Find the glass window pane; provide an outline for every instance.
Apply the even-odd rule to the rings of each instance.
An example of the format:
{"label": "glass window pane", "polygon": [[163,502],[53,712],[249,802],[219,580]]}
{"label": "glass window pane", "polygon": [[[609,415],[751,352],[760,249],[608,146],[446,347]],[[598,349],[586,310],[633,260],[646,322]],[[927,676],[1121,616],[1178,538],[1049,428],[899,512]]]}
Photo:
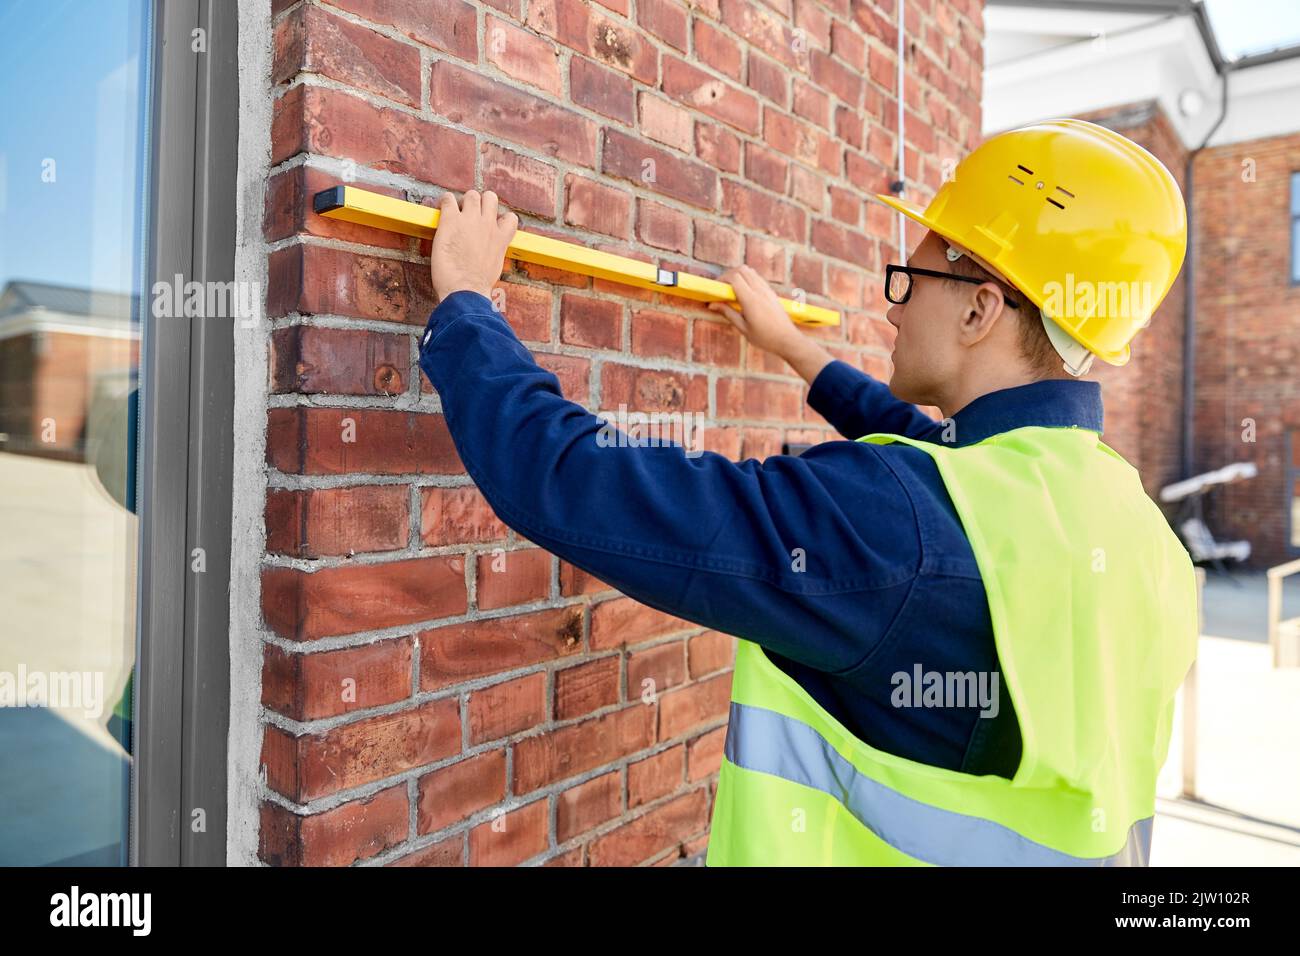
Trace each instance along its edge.
{"label": "glass window pane", "polygon": [[1292,219],[1291,260],[1291,281],[1294,283],[1300,283],[1300,218]]}
{"label": "glass window pane", "polygon": [[0,335],[0,674],[0,865],[127,863],[132,700],[136,626],[137,520],[135,513],[135,447],[143,251],[150,8],[147,0],[6,0],[0,11]]}

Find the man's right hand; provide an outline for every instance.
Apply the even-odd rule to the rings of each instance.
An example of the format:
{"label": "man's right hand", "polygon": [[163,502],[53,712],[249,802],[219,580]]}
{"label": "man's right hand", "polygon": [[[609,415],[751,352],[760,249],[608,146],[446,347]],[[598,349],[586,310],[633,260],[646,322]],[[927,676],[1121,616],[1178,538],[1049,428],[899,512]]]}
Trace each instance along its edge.
{"label": "man's right hand", "polygon": [[733,285],[741,312],[723,302],[710,302],[708,308],[727,317],[753,346],[772,353],[785,360],[810,384],[816,376],[831,360],[831,356],[819,345],[802,334],[782,305],[777,294],[770,284],[747,264],[724,272],[718,279]]}

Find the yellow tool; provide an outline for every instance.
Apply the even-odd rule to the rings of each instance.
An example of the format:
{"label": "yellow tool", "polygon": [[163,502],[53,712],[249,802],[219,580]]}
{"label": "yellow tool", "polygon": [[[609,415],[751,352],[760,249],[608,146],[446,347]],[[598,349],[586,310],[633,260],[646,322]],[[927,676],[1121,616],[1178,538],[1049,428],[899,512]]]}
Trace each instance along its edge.
{"label": "yellow tool", "polygon": [[[515,232],[505,257],[706,302],[717,301],[733,303],[738,301],[733,287],[725,282],[661,268],[651,264],[521,230]],[[313,209],[319,215],[422,238],[432,238],[441,214],[438,209],[386,196],[351,186],[339,185],[319,192],[314,196]],[[797,324],[813,326],[831,326],[840,324],[840,314],[833,310],[780,297],[781,305]]]}

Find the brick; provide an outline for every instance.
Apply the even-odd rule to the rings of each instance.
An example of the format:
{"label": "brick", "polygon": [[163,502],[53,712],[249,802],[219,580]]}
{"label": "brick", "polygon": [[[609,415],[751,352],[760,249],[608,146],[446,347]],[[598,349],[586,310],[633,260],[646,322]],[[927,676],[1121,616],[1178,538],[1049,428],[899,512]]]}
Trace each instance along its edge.
{"label": "brick", "polygon": [[642,642],[657,636],[690,626],[687,622],[648,607],[625,596],[596,604],[592,611],[592,650],[604,649]]}
{"label": "brick", "polygon": [[648,412],[706,412],[708,404],[708,384],[705,376],[670,370],[648,369],[607,362],[602,370],[602,395],[600,405],[603,409],[613,411],[624,405],[629,411]]}
{"label": "brick", "polygon": [[395,867],[461,867],[465,850],[465,834],[459,833],[448,837],[406,855],[386,865]]}
{"label": "brick", "polygon": [[500,282],[493,287],[492,296],[494,300],[500,295],[500,310],[517,335],[524,341],[545,343],[551,341],[551,317],[553,293],[549,287],[526,285],[516,282]]}
{"label": "brick", "polygon": [[779,193],[785,193],[790,163],[781,154],[751,142],[745,146],[745,177],[760,185]]}
{"label": "brick", "polygon": [[688,41],[688,9],[672,0],[637,0],[637,23],[651,33],[682,52],[686,52]]}
{"label": "brick", "polygon": [[483,171],[483,189],[496,192],[500,201],[514,210],[531,213],[546,219],[554,218],[556,210],[555,192],[558,172],[555,167],[492,143],[484,142],[480,147],[480,155]]}
{"label": "brick", "polygon": [[307,558],[398,550],[405,547],[410,538],[409,489],[403,485],[369,485],[343,488],[290,490],[269,488],[265,507],[266,547],[268,552]]}
{"label": "brick", "polygon": [[878,273],[877,245],[873,240],[852,229],[847,229],[823,220],[816,220],[812,223],[811,236],[812,244],[815,249],[826,254],[868,269]]}
{"label": "brick", "polygon": [[740,364],[741,339],[738,331],[728,322],[724,322],[699,319],[694,322],[692,352],[692,361],[712,366],[736,367]]}
{"label": "brick", "polygon": [[459,707],[455,699],[436,700],[409,710],[372,717],[336,727],[323,733],[294,737],[275,727],[266,727],[262,761],[267,766],[267,785],[295,802],[302,803],[389,777],[422,765],[441,760],[460,752],[461,729]]}
{"label": "brick", "polygon": [[796,297],[800,292],[810,295],[822,295],[824,291],[824,264],[822,260],[802,253],[795,253],[792,260],[791,275],[791,282],[794,287],[792,292]]}
{"label": "brick", "polygon": [[556,97],[562,94],[562,86],[559,65],[559,51],[554,44],[523,30],[491,14],[486,14],[485,21],[486,60],[510,76]]}
{"label": "brick", "polygon": [[630,235],[632,197],[624,190],[612,187],[587,178],[570,173],[565,175],[565,222],[574,225],[626,240]]}
{"label": "brick", "polygon": [[546,721],[546,674],[537,673],[500,683],[472,692],[469,699],[468,721],[471,745],[476,745],[530,729]]}
{"label": "brick", "polygon": [[591,866],[632,866],[643,862],[704,829],[708,823],[708,792],[698,788],[650,810],[633,820],[592,841],[588,849]]}
{"label": "brick", "polygon": [[631,316],[631,341],[633,354],[650,357],[661,356],[686,360],[687,321],[684,316],[653,310],[637,310]]}
{"label": "brick", "polygon": [[466,818],[503,800],[505,796],[506,778],[506,751],[502,748],[474,755],[420,777],[418,784],[417,833],[424,834],[434,832]]}
{"label": "brick", "polygon": [[623,306],[619,301],[596,299],[571,293],[564,293],[561,300],[561,341],[570,344],[595,348],[616,349],[620,348]]}
{"label": "brick", "polygon": [[771,15],[747,0],[721,0],[721,18],[724,25],[737,35],[744,38],[749,45],[762,51],[788,68],[800,67],[795,51],[794,33],[782,20]]}
{"label": "brick", "polygon": [[697,221],[695,228],[695,236],[693,254],[696,259],[728,266],[740,265],[742,253],[742,236],[737,230],[708,221]]}
{"label": "brick", "polygon": [[720,768],[725,746],[726,727],[720,727],[692,739],[687,742],[687,781],[693,783],[718,772]]}
{"label": "brick", "polygon": [[774,419],[786,421],[797,421],[801,419],[803,403],[803,389],[799,386],[766,380],[727,378],[718,380],[716,388],[717,416],[721,419]]}
{"label": "brick", "polygon": [[792,108],[794,113],[815,123],[819,126],[830,129],[830,97],[823,91],[811,83],[795,80],[793,86],[794,92]]}
{"label": "brick", "polygon": [[[817,171],[810,170],[799,164],[791,166],[791,181],[790,196],[807,207],[820,214],[825,208],[828,188],[825,176]],[[856,200],[856,208],[860,208],[861,200]],[[841,194],[847,194],[848,190],[837,190]]]}
{"label": "brick", "polygon": [[807,217],[803,210],[792,204],[774,198],[768,193],[728,180],[723,182],[723,212],[734,217],[739,224],[750,228],[763,230],[770,235],[799,243],[804,242],[807,225]]}
{"label": "brick", "polygon": [[621,772],[611,772],[594,778],[560,793],[556,802],[556,833],[558,842],[563,843],[594,828],[618,815],[622,808],[622,795]]}
{"label": "brick", "polygon": [[745,235],[745,264],[753,267],[755,272],[770,282],[784,282],[788,274],[784,248],[761,235]]}
{"label": "brick", "polygon": [[758,98],[732,84],[711,75],[689,63],[676,57],[666,55],[663,60],[663,76],[662,87],[665,93],[706,114],[748,134],[757,134],[760,127],[760,108]]}
{"label": "brick", "polygon": [[441,415],[375,409],[290,407],[268,409],[267,463],[284,473],[309,475],[366,474],[449,474],[464,473]]}
{"label": "brick", "polygon": [[695,149],[697,157],[709,166],[724,172],[739,173],[741,166],[741,143],[740,139],[720,125],[696,121]]}
{"label": "brick", "polygon": [[551,575],[551,554],[540,549],[526,549],[480,554],[477,558],[476,601],[478,608],[488,610],[542,600],[549,596]]}
{"label": "brick", "polygon": [[264,568],[262,574],[262,612],[268,626],[283,638],[300,641],[379,629],[465,613],[467,606],[463,557],[458,555],[329,568],[310,573],[291,568]]}
{"label": "brick", "polygon": [[471,621],[434,628],[420,633],[420,690],[429,691],[475,678],[570,656],[581,651],[582,611],[579,605],[532,612],[525,614]]}
{"label": "brick", "polygon": [[303,5],[277,24],[274,33],[273,83],[285,83],[301,72],[321,75],[358,89],[419,109],[421,96],[421,57],[417,46],[395,40],[326,12],[322,8]]}
{"label": "brick", "polygon": [[302,151],[355,160],[360,165],[405,175],[454,190],[473,189],[475,148],[473,135],[425,120],[395,108],[380,107],[340,91],[312,86],[300,86],[291,90],[275,102],[272,126],[272,164],[279,163]]}
{"label": "brick", "polygon": [[364,19],[390,27],[423,44],[452,54],[471,62],[477,62],[476,21],[475,6],[463,0],[421,0],[417,4],[406,0],[324,0]]}
{"label": "brick", "polygon": [[590,391],[589,382],[591,361],[574,356],[534,353],[534,357],[539,365],[557,377],[564,397],[580,404],[588,404]]}
{"label": "brick", "polygon": [[642,91],[639,98],[641,132],[649,138],[685,152],[691,152],[694,136],[694,118],[689,111],[647,91]]}
{"label": "brick", "polygon": [[718,631],[706,631],[688,639],[687,648],[689,672],[691,679],[697,679],[702,676],[733,665],[735,649],[735,637]]}
{"label": "brick", "polygon": [[410,337],[358,330],[295,325],[275,330],[272,335],[271,386],[273,393],[297,392],[301,394],[396,395],[406,391],[411,363],[411,342]]}
{"label": "brick", "polygon": [[748,69],[747,78],[749,87],[761,95],[783,108],[789,103],[789,84],[785,68],[759,55],[751,50],[748,56]]}
{"label": "brick", "polygon": [[427,546],[487,542],[505,538],[508,530],[496,515],[477,488],[472,486],[459,486],[448,488],[434,487],[421,489],[421,543]]}
{"label": "brick", "polygon": [[658,739],[662,741],[673,739],[698,727],[702,724],[725,719],[729,710],[732,673],[726,672],[717,676],[672,690],[659,696],[659,718]]}
{"label": "brick", "polygon": [[628,763],[628,809],[649,803],[672,792],[682,784],[685,746],[677,745],[643,760]]}
{"label": "brick", "polygon": [[631,25],[607,17],[581,0],[534,0],[529,6],[526,25],[583,54],[648,85],[653,84],[658,74],[658,53],[653,44]]}
{"label": "brick", "polygon": [[[390,249],[405,249],[410,240],[393,232],[320,216],[314,213],[311,200],[317,192],[338,184],[337,176],[311,166],[301,165],[274,175],[269,181],[265,194],[263,228],[265,238],[269,241],[281,240],[299,233]],[[405,198],[402,191],[358,180],[357,185],[370,191],[396,198]]]}
{"label": "brick", "polygon": [[595,161],[596,127],[593,122],[572,111],[540,97],[513,88],[447,60],[440,60],[433,63],[430,79],[430,102],[432,109],[451,120],[508,142],[525,146],[562,160],[590,167]]}
{"label": "brick", "polygon": [[523,739],[514,745],[514,793],[526,794],[538,788],[591,770],[648,747],[654,740],[655,708],[638,703],[629,707],[558,729],[550,733]]}
{"label": "brick", "polygon": [[650,246],[684,254],[690,251],[690,218],[683,212],[650,200],[638,198],[636,205],[636,234],[638,239]]}
{"label": "brick", "polygon": [[845,104],[855,108],[860,104],[863,90],[863,83],[859,72],[845,65],[821,50],[813,49],[810,53],[810,64],[813,81],[820,87],[833,93]]}
{"label": "brick", "polygon": [[542,853],[548,847],[548,801],[543,799],[499,816],[472,829],[469,834],[470,866],[514,866]]}
{"label": "brick", "polygon": [[262,680],[262,705],[296,720],[309,721],[393,703],[408,698],[412,691],[412,639],[406,637],[350,648],[304,654],[288,653],[273,645],[264,645]]}
{"label": "brick", "polygon": [[673,641],[629,654],[627,663],[628,693],[630,697],[639,697],[643,699],[649,694],[658,694],[670,688],[681,684],[686,680],[685,645],[684,641]]}
{"label": "brick", "polygon": [[555,719],[563,721],[586,715],[596,710],[619,703],[620,662],[617,656],[608,656],[557,671],[555,677]]}
{"label": "brick", "polygon": [[559,575],[561,596],[570,596],[599,593],[611,589],[607,585],[588,573],[562,560]]}
{"label": "brick", "polygon": [[408,833],[408,804],[405,785],[399,785],[379,792],[363,800],[347,803],[319,814],[298,815],[278,805],[266,802],[261,805],[259,860],[274,866],[347,866],[357,861],[371,857],[403,841]]}
{"label": "brick", "polygon": [[712,209],[716,204],[718,178],[713,169],[609,128],[605,133],[601,170],[606,174],[629,180],[652,190],[701,208]]}
{"label": "brick", "polygon": [[743,80],[743,55],[739,44],[706,19],[696,18],[693,25],[695,52],[696,58],[705,65],[738,81]]}
{"label": "brick", "polygon": [[424,326],[435,304],[430,274],[427,264],[384,258],[310,244],[298,244],[276,250],[269,258],[267,300],[268,316],[272,318],[296,312],[310,314],[331,314]]}
{"label": "brick", "polygon": [[796,160],[832,175],[839,175],[842,171],[841,164],[842,146],[826,132],[779,111],[768,108],[763,113],[763,139],[771,148]]}
{"label": "brick", "polygon": [[573,56],[570,61],[570,95],[573,103],[594,111],[630,126],[635,123],[635,86],[632,80],[623,74],[603,67],[580,56]]}

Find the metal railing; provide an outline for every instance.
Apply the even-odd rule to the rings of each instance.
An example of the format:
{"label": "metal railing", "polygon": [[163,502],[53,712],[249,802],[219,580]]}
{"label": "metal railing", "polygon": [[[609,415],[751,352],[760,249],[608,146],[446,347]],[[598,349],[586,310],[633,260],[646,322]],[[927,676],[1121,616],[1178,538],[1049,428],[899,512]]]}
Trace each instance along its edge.
{"label": "metal railing", "polygon": [[1300,558],[1268,569],[1267,573],[1268,589],[1268,635],[1273,667],[1300,667],[1300,617],[1282,620],[1283,582],[1286,577],[1300,572]]}

